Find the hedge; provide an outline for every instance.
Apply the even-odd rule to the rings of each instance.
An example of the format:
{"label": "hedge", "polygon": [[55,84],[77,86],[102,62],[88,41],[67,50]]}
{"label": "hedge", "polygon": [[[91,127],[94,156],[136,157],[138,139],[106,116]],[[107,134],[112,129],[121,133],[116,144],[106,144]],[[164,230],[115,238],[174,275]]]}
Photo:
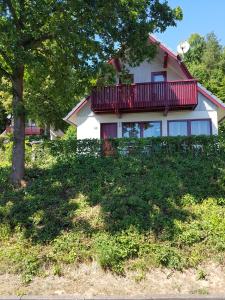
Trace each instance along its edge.
{"label": "hedge", "polygon": [[198,155],[204,155],[208,156],[221,154],[225,153],[225,136],[192,136],[190,137],[168,137],[146,138],[134,139],[136,138],[130,138],[102,140],[92,139],[76,140],[71,139],[67,140],[49,141],[42,144],[36,145],[34,150],[37,154],[44,151],[50,151],[51,154],[58,159],[71,158],[71,159],[80,156],[89,156],[93,157],[102,156],[120,156],[129,155],[133,156],[166,155],[184,154]]}
{"label": "hedge", "polygon": [[[198,156],[206,156],[221,155],[225,154],[225,135],[220,135],[218,136],[201,136],[179,137],[166,137],[144,138],[127,138],[103,140],[93,139],[87,139],[79,140],[75,139],[48,141],[42,141],[35,143],[27,141],[26,144],[26,157],[27,161],[33,160],[43,159],[47,154],[53,156],[56,160],[67,159],[71,159],[83,156],[91,157],[108,156],[120,157],[123,156],[137,156],[168,155],[174,155],[178,154]],[[7,150],[11,151],[11,147],[6,146],[10,141],[10,139],[2,139],[0,141],[0,151],[5,152],[6,157],[11,157],[11,153],[6,154]]]}

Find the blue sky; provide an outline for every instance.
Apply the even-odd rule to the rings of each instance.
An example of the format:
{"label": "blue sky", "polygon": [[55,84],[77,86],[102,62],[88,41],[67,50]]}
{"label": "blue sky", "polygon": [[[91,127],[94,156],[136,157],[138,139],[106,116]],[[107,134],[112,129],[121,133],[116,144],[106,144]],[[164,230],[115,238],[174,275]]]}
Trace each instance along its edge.
{"label": "blue sky", "polygon": [[155,34],[158,38],[172,49],[176,51],[177,44],[181,41],[186,40],[193,33],[198,33],[204,35],[212,31],[214,31],[217,36],[220,40],[221,44],[225,45],[225,0],[168,0],[169,5],[172,7],[180,6],[183,11],[183,20],[177,23],[177,27],[170,27],[162,34]]}

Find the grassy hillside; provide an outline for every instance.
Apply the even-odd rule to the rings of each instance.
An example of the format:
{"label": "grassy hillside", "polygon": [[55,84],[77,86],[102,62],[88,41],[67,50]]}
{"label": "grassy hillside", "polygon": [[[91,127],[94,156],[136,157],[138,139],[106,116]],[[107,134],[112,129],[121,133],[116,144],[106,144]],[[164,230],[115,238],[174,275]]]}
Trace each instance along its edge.
{"label": "grassy hillside", "polygon": [[0,184],[0,272],[21,273],[23,281],[28,282],[36,275],[44,275],[47,270],[53,274],[62,275],[64,265],[97,260],[103,268],[123,275],[127,269],[138,270],[143,275],[150,267],[161,266],[179,270],[190,267],[197,267],[202,261],[213,260],[224,263],[225,234],[225,155],[194,155],[190,152],[152,155],[137,155],[113,157],[73,156],[63,156],[59,159],[46,150],[39,149],[35,162],[28,159],[27,186],[21,189],[14,189],[7,181],[10,170],[5,151],[1,156]]}

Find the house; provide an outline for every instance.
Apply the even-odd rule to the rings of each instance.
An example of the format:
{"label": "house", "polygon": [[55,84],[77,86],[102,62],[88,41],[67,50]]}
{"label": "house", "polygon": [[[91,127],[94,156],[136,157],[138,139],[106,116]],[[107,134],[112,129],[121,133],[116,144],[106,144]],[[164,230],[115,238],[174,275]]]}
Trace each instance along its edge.
{"label": "house", "polygon": [[[117,85],[94,88],[90,96],[84,99],[77,105],[72,110],[64,119],[67,123],[77,126],[77,139],[94,139],[106,138],[168,136],[207,135],[218,134],[218,124],[222,121],[225,116],[225,104],[213,95],[198,83],[196,79],[192,77],[181,58],[152,36],[149,36],[149,42],[157,45],[157,54],[153,60],[149,63],[145,61],[136,67],[128,67],[131,84],[120,84],[117,77]],[[121,62],[118,59],[110,61],[119,72]]]}
{"label": "house", "polygon": [[[25,125],[25,136],[41,136],[46,135],[44,136],[49,136],[50,140],[54,140],[63,136],[64,134],[62,130],[58,129],[59,130],[54,129],[51,125],[49,129],[47,129],[47,126],[39,127],[34,121],[30,120],[28,120]],[[6,127],[6,128],[2,134],[12,133],[13,131],[13,121],[11,125],[10,122],[11,124],[11,120],[7,123],[9,123]]]}
{"label": "house", "polygon": [[[30,120],[26,122],[25,127],[25,135],[28,136],[39,136],[44,134],[44,129],[40,127],[33,121]],[[13,131],[13,125],[11,124],[12,125],[8,125],[3,133],[12,133]]]}

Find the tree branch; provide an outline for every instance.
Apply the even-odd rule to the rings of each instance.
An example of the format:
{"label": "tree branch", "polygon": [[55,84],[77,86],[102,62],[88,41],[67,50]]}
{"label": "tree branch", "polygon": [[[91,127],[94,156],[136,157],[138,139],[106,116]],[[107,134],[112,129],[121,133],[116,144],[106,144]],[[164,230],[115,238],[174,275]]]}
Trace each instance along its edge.
{"label": "tree branch", "polygon": [[52,39],[54,38],[54,34],[50,33],[45,33],[47,34],[44,34],[38,38],[37,39],[31,38],[27,39],[23,41],[22,42],[22,46],[27,49],[28,48],[33,49],[31,48],[36,48],[43,42],[47,40]]}
{"label": "tree branch", "polygon": [[20,28],[21,30],[22,26],[21,22],[17,15],[15,8],[14,8],[11,0],[6,0],[6,2],[10,12],[11,12],[13,18],[16,26],[19,30]]}
{"label": "tree branch", "polygon": [[12,76],[12,74],[11,74],[2,67],[2,65],[0,65],[0,74],[3,73],[1,74],[11,80]]}
{"label": "tree branch", "polygon": [[0,55],[2,56],[6,63],[10,64],[10,59],[6,52],[2,49],[0,47]]}

